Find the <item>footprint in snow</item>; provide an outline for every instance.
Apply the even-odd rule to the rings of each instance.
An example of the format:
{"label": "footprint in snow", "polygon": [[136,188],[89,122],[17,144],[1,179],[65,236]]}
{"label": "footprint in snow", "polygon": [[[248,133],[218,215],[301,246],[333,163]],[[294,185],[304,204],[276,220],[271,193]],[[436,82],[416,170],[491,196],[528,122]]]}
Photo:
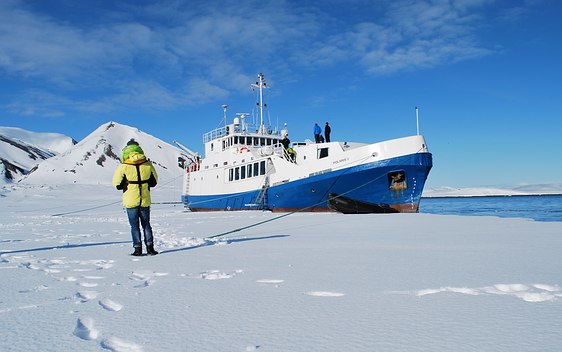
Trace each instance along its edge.
{"label": "footprint in snow", "polygon": [[317,297],[341,297],[345,295],[344,293],[335,292],[325,291],[311,291],[304,293],[307,295]]}
{"label": "footprint in snow", "polygon": [[260,284],[271,285],[277,288],[281,286],[279,285],[284,282],[284,280],[268,279],[263,279],[261,280],[257,280],[256,282]]}
{"label": "footprint in snow", "polygon": [[535,303],[540,302],[554,301],[562,297],[562,289],[556,285],[542,284],[524,285],[526,284],[494,284],[496,285],[476,288],[460,287],[445,287],[424,289],[416,291],[415,295],[419,297],[433,294],[444,293],[458,293],[476,296],[477,295],[498,295],[515,297],[527,302]]}
{"label": "footprint in snow", "polygon": [[68,277],[63,277],[59,279],[59,281],[63,281],[74,282],[78,280],[76,277],[72,276],[66,276]]}
{"label": "footprint in snow", "polygon": [[244,272],[241,270],[237,270],[231,273],[219,272],[221,271],[215,270],[210,270],[212,271],[207,271],[202,273],[198,276],[202,279],[209,280],[216,280],[233,278],[234,277],[238,274]]}
{"label": "footprint in snow", "polygon": [[62,271],[58,269],[46,268],[44,269],[43,270],[43,271],[49,274],[54,274],[59,273]]}
{"label": "footprint in snow", "polygon": [[78,284],[82,287],[90,288],[98,286],[98,284],[97,283],[89,282],[83,282]]}
{"label": "footprint in snow", "polygon": [[142,347],[134,343],[114,337],[107,338],[109,339],[104,339],[100,344],[102,348],[115,352],[142,352]]}
{"label": "footprint in snow", "polygon": [[140,284],[134,286],[134,288],[142,288],[151,286],[154,282],[154,280],[146,280]]}
{"label": "footprint in snow", "polygon": [[18,293],[24,293],[35,292],[39,292],[48,289],[49,287],[45,285],[41,285],[37,286],[32,289],[22,290],[18,291]]}
{"label": "footprint in snow", "polygon": [[41,267],[38,266],[33,263],[29,262],[25,262],[27,263],[21,263],[20,266],[32,270],[41,270]]}
{"label": "footprint in snow", "polygon": [[160,276],[165,276],[169,275],[169,273],[159,272],[132,272],[130,278],[134,280],[145,280],[150,278],[153,276],[162,277]]}
{"label": "footprint in snow", "polygon": [[93,326],[94,322],[92,318],[78,318],[73,334],[78,337],[84,340],[93,340],[97,338],[99,334],[97,330]]}
{"label": "footprint in snow", "polygon": [[113,260],[105,261],[101,260],[103,261],[100,261],[96,264],[97,270],[108,269],[113,267],[114,265],[114,261]]}
{"label": "footprint in snow", "polygon": [[147,278],[147,275],[143,274],[145,273],[136,272],[132,272],[134,273],[131,273],[130,279],[135,280],[139,280],[139,281],[148,279]]}
{"label": "footprint in snow", "polygon": [[98,293],[95,291],[79,291],[76,293],[76,297],[83,303],[88,302],[88,301],[96,298]]}
{"label": "footprint in snow", "polygon": [[110,299],[108,299],[107,298],[99,301],[100,306],[109,311],[120,311],[123,307],[122,305]]}
{"label": "footprint in snow", "polygon": [[258,283],[269,284],[279,284],[284,282],[284,280],[266,279],[262,279],[264,280],[259,280],[255,281]]}
{"label": "footprint in snow", "polygon": [[136,288],[140,288],[147,287],[151,285],[156,281],[152,279],[152,276],[160,277],[169,275],[169,273],[161,272],[132,272],[130,276],[131,281],[132,280],[139,281],[143,281],[142,283],[134,286]]}

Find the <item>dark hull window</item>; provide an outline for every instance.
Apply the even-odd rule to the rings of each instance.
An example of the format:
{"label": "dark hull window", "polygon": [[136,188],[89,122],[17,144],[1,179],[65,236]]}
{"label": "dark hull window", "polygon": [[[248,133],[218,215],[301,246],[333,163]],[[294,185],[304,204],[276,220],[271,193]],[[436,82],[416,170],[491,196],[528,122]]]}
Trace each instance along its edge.
{"label": "dark hull window", "polygon": [[319,159],[323,158],[328,157],[328,152],[329,148],[322,148],[318,149],[318,159]]}
{"label": "dark hull window", "polygon": [[397,172],[392,172],[388,173],[388,175],[389,189],[394,190],[403,190],[408,188],[407,180],[404,171],[395,171]]}

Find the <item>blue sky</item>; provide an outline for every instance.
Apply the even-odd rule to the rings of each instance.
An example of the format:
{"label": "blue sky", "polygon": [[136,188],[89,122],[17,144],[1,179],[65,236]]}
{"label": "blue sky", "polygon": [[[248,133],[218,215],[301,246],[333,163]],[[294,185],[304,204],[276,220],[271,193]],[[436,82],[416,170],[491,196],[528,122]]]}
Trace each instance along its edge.
{"label": "blue sky", "polygon": [[41,132],[59,132],[80,140],[108,120],[130,125],[169,142],[175,139],[202,153],[202,134],[221,124],[223,104],[229,104],[229,112],[251,112],[256,100],[249,87],[263,71],[269,84],[267,102],[273,123],[288,123],[292,141],[311,139],[314,122],[332,124],[332,140],[370,142],[416,134],[415,105],[420,107],[420,128],[435,159],[426,187],[452,186],[458,187],[530,184],[562,182],[562,4],[554,0],[489,0],[381,1],[377,0],[275,1],[147,1],[1,0],[0,5],[0,124]]}

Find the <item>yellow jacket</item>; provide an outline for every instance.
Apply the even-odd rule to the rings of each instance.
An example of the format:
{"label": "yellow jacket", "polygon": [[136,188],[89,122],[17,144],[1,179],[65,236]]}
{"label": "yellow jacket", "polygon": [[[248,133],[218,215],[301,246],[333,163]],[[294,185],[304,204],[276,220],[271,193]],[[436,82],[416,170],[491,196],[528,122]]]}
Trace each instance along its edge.
{"label": "yellow jacket", "polygon": [[123,191],[123,204],[124,208],[147,207],[151,205],[150,188],[156,186],[158,179],[156,171],[151,162],[147,160],[143,154],[135,152],[131,152],[123,163],[119,165],[113,176],[112,184],[118,189]]}

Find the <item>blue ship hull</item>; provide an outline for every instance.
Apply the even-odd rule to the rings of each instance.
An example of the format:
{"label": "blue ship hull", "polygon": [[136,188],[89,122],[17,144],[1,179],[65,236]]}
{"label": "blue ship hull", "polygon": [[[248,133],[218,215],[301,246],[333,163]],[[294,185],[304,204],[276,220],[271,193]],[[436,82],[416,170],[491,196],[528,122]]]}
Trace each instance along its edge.
{"label": "blue ship hull", "polygon": [[432,165],[432,153],[417,153],[404,156],[347,168],[269,187],[261,204],[255,204],[260,194],[260,189],[241,193],[197,196],[191,195],[182,197],[182,202],[193,211],[253,210],[258,209],[264,209],[281,212],[296,211],[338,211],[337,205],[330,207],[330,197],[338,197],[374,206],[366,208],[375,212],[379,209],[385,209],[387,213],[390,208],[398,212],[418,212],[419,203],[425,182]]}

